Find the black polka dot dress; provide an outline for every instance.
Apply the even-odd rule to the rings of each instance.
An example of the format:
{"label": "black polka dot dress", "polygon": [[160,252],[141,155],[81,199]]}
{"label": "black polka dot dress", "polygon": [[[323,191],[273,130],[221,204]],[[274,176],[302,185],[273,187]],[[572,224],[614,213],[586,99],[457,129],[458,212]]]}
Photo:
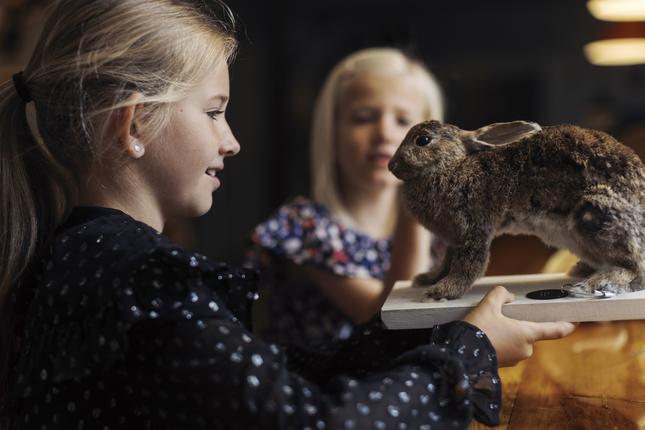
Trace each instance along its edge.
{"label": "black polka dot dress", "polygon": [[114,209],[78,207],[60,229],[35,273],[16,295],[24,313],[20,350],[1,421],[10,429],[422,429],[466,428],[473,417],[491,425],[498,422],[501,394],[494,350],[484,334],[473,326],[459,321],[427,331],[387,332],[377,327],[361,330],[348,339],[313,351],[300,346],[282,348],[257,340],[248,327],[251,306],[256,297],[257,279],[254,272],[232,269],[182,249],[147,226]]}

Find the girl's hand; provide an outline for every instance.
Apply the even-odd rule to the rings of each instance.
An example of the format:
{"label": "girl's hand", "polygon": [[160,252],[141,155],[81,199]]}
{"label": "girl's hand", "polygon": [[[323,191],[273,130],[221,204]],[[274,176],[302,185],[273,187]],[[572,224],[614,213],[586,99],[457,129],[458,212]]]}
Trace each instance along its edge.
{"label": "girl's hand", "polygon": [[499,367],[512,366],[525,359],[529,358],[533,352],[533,343],[540,340],[557,339],[568,335],[574,331],[576,324],[565,322],[551,322],[539,323],[513,319],[506,317],[502,314],[502,306],[512,301],[514,296],[502,286],[498,286],[491,289],[477,306],[463,320],[476,326],[486,334],[495,349]]}

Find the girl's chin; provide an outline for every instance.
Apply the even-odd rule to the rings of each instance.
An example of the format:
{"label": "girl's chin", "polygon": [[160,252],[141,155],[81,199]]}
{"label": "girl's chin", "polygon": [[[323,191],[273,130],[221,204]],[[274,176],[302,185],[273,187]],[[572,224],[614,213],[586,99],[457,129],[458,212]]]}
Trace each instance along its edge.
{"label": "girl's chin", "polygon": [[367,181],[364,186],[374,191],[386,191],[397,188],[401,183],[395,178],[372,178],[371,180]]}
{"label": "girl's chin", "polygon": [[378,174],[373,176],[370,181],[374,186],[387,188],[390,187],[395,187],[399,185],[400,181],[393,175],[389,172],[381,172]]}
{"label": "girl's chin", "polygon": [[195,202],[187,211],[187,218],[194,218],[199,217],[204,215],[210,211],[213,205],[213,199],[211,195],[206,198],[202,198],[200,202]]}

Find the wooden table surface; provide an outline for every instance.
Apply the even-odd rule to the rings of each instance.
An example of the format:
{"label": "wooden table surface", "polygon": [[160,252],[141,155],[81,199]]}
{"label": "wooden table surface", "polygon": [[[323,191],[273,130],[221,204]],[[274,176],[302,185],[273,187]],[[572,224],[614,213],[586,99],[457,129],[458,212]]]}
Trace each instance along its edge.
{"label": "wooden table surface", "polygon": [[[582,323],[573,334],[566,338],[555,341],[545,341],[537,343],[532,357],[514,367],[499,369],[503,385],[503,406],[500,425],[495,429],[518,430],[586,430],[605,429],[620,430],[645,429],[645,320],[602,323]],[[491,429],[474,421],[468,429],[475,430]]]}

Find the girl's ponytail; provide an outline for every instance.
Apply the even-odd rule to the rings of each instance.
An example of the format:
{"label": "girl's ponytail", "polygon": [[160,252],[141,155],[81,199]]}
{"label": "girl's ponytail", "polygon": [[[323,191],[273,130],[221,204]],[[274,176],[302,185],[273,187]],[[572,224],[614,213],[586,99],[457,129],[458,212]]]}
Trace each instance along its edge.
{"label": "girl's ponytail", "polygon": [[7,382],[8,370],[17,347],[15,334],[17,311],[15,303],[16,297],[10,293],[18,291],[22,277],[33,258],[39,243],[43,238],[43,228],[48,224],[52,224],[54,216],[43,204],[42,200],[48,198],[41,188],[46,182],[46,169],[39,169],[45,160],[35,160],[38,156],[33,150],[37,144],[30,132],[26,116],[26,104],[16,90],[14,82],[10,80],[0,86],[0,326],[0,402],[3,396]]}

